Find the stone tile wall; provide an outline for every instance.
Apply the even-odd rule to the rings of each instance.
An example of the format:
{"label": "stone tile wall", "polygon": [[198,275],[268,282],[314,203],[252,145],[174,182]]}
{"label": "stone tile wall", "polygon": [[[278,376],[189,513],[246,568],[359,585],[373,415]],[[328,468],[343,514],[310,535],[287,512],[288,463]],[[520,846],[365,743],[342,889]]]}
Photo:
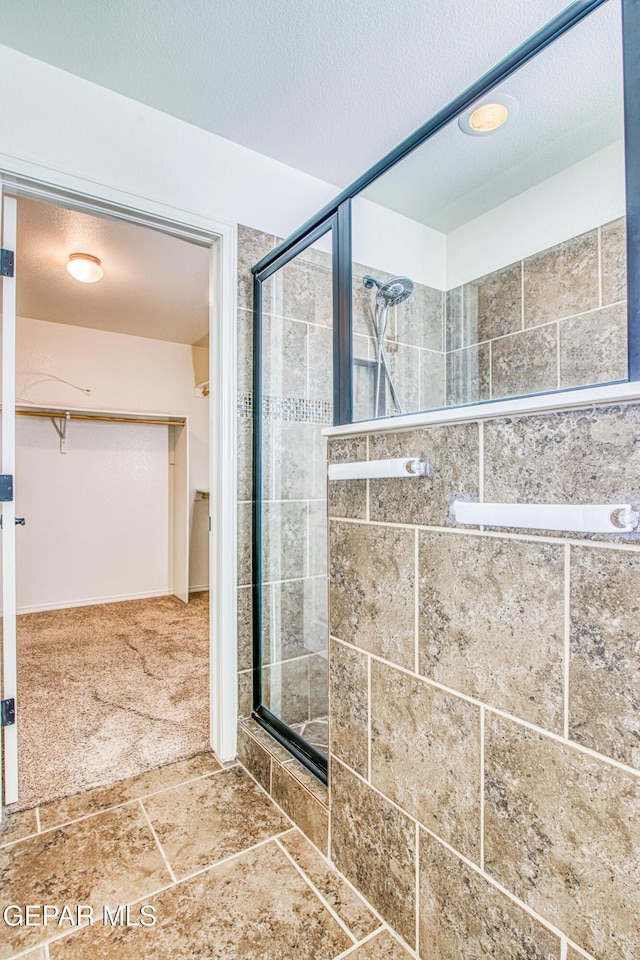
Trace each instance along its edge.
{"label": "stone tile wall", "polygon": [[351,481],[330,483],[330,839],[332,860],[422,960],[584,958],[632,960],[640,951],[640,534],[591,535],[462,528],[451,519],[453,499],[519,502],[629,502],[640,508],[640,405],[630,404],[331,440],[330,460],[424,454],[434,466],[433,479]]}
{"label": "stone tile wall", "polygon": [[446,405],[451,405],[610,381],[626,378],[626,271],[625,226],[623,217],[446,293]]}

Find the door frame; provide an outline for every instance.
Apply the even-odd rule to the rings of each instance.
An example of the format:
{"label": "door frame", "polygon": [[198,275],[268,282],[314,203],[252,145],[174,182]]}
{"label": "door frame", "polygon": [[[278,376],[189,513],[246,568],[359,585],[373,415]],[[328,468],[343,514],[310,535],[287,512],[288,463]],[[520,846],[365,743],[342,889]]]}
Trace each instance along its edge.
{"label": "door frame", "polygon": [[84,178],[0,154],[0,181],[7,192],[61,205],[84,212],[116,218],[210,245],[211,253],[209,293],[209,336],[210,416],[209,420],[210,514],[209,554],[210,622],[209,647],[210,745],[220,760],[226,762],[235,759],[237,732],[237,491],[237,323],[236,318],[237,224],[181,208]]}

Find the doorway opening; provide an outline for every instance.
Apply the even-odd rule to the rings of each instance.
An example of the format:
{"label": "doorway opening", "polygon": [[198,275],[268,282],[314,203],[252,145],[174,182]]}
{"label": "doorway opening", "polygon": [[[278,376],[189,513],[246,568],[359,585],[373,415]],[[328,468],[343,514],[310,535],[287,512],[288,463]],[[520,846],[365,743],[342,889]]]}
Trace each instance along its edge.
{"label": "doorway opening", "polygon": [[[19,807],[28,807],[127,777],[210,748],[209,666],[210,508],[209,346],[212,244],[177,236],[167,230],[21,195],[17,197],[16,446],[16,514],[26,522],[16,528]],[[103,278],[91,283],[77,281],[67,270],[70,256],[81,252],[99,260]]]}

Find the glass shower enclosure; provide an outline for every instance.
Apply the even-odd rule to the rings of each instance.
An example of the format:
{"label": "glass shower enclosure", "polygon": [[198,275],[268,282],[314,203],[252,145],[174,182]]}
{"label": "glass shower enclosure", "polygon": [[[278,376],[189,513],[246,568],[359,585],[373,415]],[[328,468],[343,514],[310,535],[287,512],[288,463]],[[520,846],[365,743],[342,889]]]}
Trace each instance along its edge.
{"label": "glass shower enclosure", "polygon": [[335,231],[332,217],[283,256],[254,276],[253,536],[254,648],[253,717],[325,783],[327,778],[328,725],[328,629],[326,440],[322,435],[323,428],[334,423],[334,351],[334,298],[339,295],[333,271]]}

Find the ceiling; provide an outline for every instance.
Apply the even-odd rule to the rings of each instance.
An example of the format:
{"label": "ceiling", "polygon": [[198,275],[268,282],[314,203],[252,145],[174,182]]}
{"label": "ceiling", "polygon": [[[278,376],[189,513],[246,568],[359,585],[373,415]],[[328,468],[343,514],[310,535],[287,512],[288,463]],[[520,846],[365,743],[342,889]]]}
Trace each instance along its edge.
{"label": "ceiling", "polygon": [[[17,309],[20,316],[187,344],[206,345],[208,333],[209,273],[210,249],[153,230],[122,221],[93,216],[21,197],[18,201],[17,292]],[[95,284],[79,283],[65,270],[69,255],[75,252],[89,253],[102,261],[105,276]]]}
{"label": "ceiling", "polygon": [[338,185],[345,186],[566,5],[566,0],[343,0],[145,0],[58,0],[53,4],[38,0],[0,1],[2,43]]}

